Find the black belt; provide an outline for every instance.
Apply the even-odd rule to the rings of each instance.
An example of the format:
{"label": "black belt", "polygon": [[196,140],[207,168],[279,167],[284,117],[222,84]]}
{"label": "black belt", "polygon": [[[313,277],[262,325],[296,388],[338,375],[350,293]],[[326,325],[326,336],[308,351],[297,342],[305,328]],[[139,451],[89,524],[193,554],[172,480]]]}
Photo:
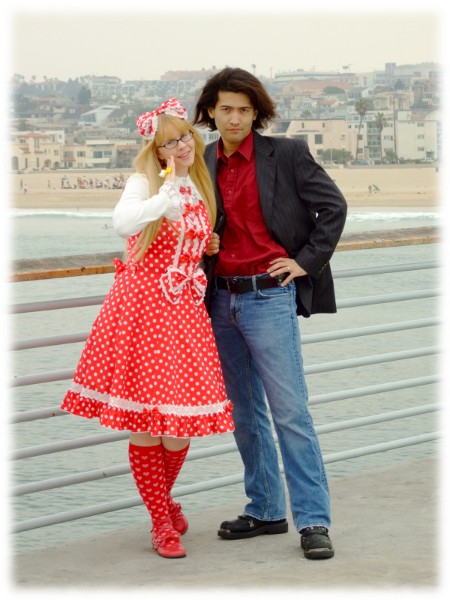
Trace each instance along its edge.
{"label": "black belt", "polygon": [[218,276],[216,279],[217,288],[226,290],[231,294],[245,293],[256,290],[278,287],[289,274],[283,274],[276,277],[272,277],[268,274],[263,274],[265,275],[254,277],[224,277]]}

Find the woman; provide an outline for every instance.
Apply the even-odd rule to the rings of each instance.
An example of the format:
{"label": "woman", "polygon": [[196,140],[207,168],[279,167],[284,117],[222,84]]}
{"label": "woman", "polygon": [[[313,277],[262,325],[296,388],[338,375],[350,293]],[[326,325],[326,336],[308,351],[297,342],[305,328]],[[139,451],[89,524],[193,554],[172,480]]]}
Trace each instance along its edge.
{"label": "woman", "polygon": [[207,279],[199,266],[205,252],[212,254],[218,250],[211,241],[211,224],[215,219],[216,209],[212,186],[203,158],[204,145],[200,135],[188,124],[186,109],[175,99],[169,99],[158,108],[137,118],[137,126],[147,142],[135,161],[136,172],[128,180],[121,198],[113,213],[113,226],[120,237],[127,238],[127,263],[116,260],[116,277],[94,324],[81,357],[71,387],[61,404],[64,410],[86,418],[98,418],[101,426],[130,431],[129,455],[130,467],[140,494],[149,511],[153,525],[152,547],[164,558],[178,558],[187,555],[179,538],[189,527],[179,504],[172,500],[171,491],[186,457],[191,437],[230,432],[234,429],[230,403],[227,398],[214,338],[203,300]]}

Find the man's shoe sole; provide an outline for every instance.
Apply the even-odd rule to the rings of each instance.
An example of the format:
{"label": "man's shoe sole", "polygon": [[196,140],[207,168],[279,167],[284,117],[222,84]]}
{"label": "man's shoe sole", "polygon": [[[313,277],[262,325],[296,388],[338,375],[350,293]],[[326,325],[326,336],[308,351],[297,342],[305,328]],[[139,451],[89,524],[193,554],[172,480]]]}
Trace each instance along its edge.
{"label": "man's shoe sole", "polygon": [[284,523],[278,523],[268,524],[258,527],[253,530],[246,532],[233,532],[227,529],[218,529],[218,536],[224,539],[241,539],[250,538],[265,534],[280,534],[288,532],[288,523],[286,522]]}
{"label": "man's shoe sole", "polygon": [[304,554],[305,558],[312,560],[319,559],[323,559],[332,558],[334,555],[334,549],[324,548],[317,548],[308,551],[304,550]]}

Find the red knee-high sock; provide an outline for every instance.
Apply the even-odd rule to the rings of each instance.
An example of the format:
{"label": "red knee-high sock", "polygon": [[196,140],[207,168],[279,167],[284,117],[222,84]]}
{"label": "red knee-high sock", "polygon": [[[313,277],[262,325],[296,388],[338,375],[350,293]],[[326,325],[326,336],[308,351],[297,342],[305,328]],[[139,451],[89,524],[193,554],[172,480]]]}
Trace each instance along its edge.
{"label": "red knee-high sock", "polygon": [[177,451],[168,450],[167,448],[163,447],[163,452],[165,469],[167,500],[168,501],[169,511],[174,508],[174,502],[171,496],[171,491],[182,467],[189,449],[189,442],[186,447]]}
{"label": "red knee-high sock", "polygon": [[170,522],[168,507],[164,458],[162,445],[150,446],[139,446],[129,443],[129,459],[131,470],[141,497],[149,512],[152,520],[154,530],[160,529],[162,525]]}

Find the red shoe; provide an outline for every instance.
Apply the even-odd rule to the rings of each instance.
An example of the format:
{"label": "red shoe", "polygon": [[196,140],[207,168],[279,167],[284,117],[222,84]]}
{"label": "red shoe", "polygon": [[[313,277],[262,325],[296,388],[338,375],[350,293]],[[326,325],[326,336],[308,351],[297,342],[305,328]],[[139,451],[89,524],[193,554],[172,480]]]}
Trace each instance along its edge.
{"label": "red shoe", "polygon": [[164,524],[161,528],[153,532],[152,542],[154,550],[161,556],[165,558],[181,558],[186,556],[186,552],[180,541],[180,534],[176,531],[168,524]]}
{"label": "red shoe", "polygon": [[181,535],[187,532],[189,525],[188,520],[182,512],[182,508],[180,503],[176,503],[172,501],[169,511],[170,517],[172,524],[173,528]]}

